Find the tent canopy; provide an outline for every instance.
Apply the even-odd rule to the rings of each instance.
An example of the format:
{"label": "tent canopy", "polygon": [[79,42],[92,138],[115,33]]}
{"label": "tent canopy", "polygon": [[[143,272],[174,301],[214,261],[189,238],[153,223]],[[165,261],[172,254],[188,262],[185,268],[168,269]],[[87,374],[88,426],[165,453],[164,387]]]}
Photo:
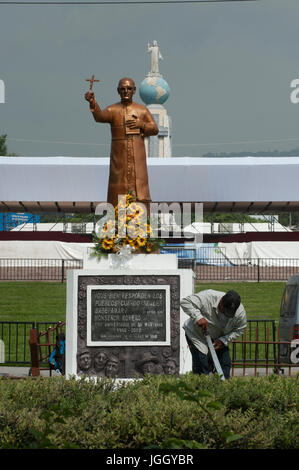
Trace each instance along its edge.
{"label": "tent canopy", "polygon": [[[261,213],[281,211],[299,211],[298,179],[299,169],[299,157],[283,157],[277,158],[265,157],[219,158],[180,157],[164,159],[154,158],[148,159],[148,168],[150,189],[153,202],[192,202],[203,203],[203,212],[242,212]],[[82,212],[94,212],[97,203],[106,202],[109,170],[109,158],[49,157],[0,157],[0,212],[63,212],[67,213]]]}

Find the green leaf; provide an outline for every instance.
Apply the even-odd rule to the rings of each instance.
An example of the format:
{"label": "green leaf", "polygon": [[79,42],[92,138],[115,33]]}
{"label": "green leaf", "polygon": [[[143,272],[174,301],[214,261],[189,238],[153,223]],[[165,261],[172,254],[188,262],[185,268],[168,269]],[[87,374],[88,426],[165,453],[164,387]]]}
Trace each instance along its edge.
{"label": "green leaf", "polygon": [[183,388],[188,391],[193,392],[194,392],[194,388],[193,388],[187,384],[187,383],[183,381],[179,381],[177,385],[176,386],[176,387],[181,388]]}
{"label": "green leaf", "polygon": [[243,436],[239,434],[234,434],[226,438],[226,443],[228,443],[241,439],[243,439]]}
{"label": "green leaf", "polygon": [[62,424],[66,424],[66,421],[61,417],[56,417],[53,421],[53,422]]}
{"label": "green leaf", "polygon": [[198,401],[198,400],[195,396],[187,394],[183,394],[182,397],[185,400],[189,401],[193,401],[197,403]]}
{"label": "green leaf", "polygon": [[161,383],[159,387],[159,391],[164,393],[175,392],[176,388],[176,387],[170,384],[166,383]]}
{"label": "green leaf", "polygon": [[38,430],[33,428],[34,429],[30,429],[29,431],[34,437],[34,438],[38,440],[42,438],[43,434]]}
{"label": "green leaf", "polygon": [[209,408],[218,410],[222,408],[223,406],[220,402],[216,401],[211,401],[209,402],[208,402],[206,406]]}
{"label": "green leaf", "polygon": [[223,431],[221,434],[222,438],[224,438],[226,442],[227,443],[228,443],[232,442],[236,440],[243,439],[243,436],[239,434],[234,434],[233,431]]}
{"label": "green leaf", "polygon": [[213,396],[211,393],[205,390],[201,390],[197,392],[195,396],[197,396],[199,398],[205,398],[205,397],[209,398]]}

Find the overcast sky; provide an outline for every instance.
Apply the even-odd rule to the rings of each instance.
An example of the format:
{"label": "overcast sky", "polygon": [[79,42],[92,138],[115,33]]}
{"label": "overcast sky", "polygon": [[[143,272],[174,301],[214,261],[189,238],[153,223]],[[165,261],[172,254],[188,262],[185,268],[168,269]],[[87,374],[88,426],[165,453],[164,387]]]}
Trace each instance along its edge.
{"label": "overcast sky", "polygon": [[[291,81],[299,77],[299,0],[263,0],[254,2],[171,5],[114,5],[100,6],[78,5],[56,6],[0,5],[0,77],[6,84],[6,104],[0,104],[0,134],[7,133],[9,150],[25,156],[109,156],[110,140],[109,125],[97,124],[93,121],[83,96],[89,87],[85,79],[94,73],[101,82],[94,87],[97,100],[104,107],[119,100],[116,89],[119,78],[131,75],[138,87],[149,70],[150,58],[146,51],[148,42],[158,41],[164,59],[160,64],[160,71],[170,86],[171,94],[165,105],[173,121],[173,156],[200,156],[208,152],[287,150],[299,146],[299,104],[290,103]],[[141,102],[138,91],[135,100]]]}

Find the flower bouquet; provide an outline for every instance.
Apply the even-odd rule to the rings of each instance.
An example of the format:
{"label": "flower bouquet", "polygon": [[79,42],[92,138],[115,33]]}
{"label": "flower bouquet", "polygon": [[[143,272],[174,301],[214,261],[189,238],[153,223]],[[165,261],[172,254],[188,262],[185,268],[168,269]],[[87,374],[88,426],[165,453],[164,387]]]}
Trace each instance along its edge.
{"label": "flower bouquet", "polygon": [[128,252],[133,253],[146,253],[148,254],[156,252],[165,244],[165,240],[158,238],[154,238],[153,234],[153,230],[150,224],[150,219],[147,215],[146,207],[135,199],[130,193],[121,197],[118,204],[114,209],[114,216],[103,224],[98,232],[93,232],[93,238],[94,246],[90,255],[100,259],[104,255]]}

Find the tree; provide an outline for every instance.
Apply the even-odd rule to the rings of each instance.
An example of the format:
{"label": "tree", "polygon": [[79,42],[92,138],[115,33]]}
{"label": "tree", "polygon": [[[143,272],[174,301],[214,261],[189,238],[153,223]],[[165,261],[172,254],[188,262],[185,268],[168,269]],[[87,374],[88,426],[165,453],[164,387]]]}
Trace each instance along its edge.
{"label": "tree", "polygon": [[6,142],[7,136],[6,134],[2,134],[1,136],[0,134],[0,156],[17,156],[17,154],[12,153],[8,153],[7,146]]}
{"label": "tree", "polygon": [[5,134],[1,135],[0,136],[0,156],[4,156],[7,155],[7,151],[6,140],[7,135]]}
{"label": "tree", "polygon": [[213,222],[218,223],[248,223],[267,222],[264,220],[258,220],[255,218],[250,216],[250,215],[243,213],[206,213],[208,214],[204,214],[203,219],[204,222],[211,222],[213,219]]}

